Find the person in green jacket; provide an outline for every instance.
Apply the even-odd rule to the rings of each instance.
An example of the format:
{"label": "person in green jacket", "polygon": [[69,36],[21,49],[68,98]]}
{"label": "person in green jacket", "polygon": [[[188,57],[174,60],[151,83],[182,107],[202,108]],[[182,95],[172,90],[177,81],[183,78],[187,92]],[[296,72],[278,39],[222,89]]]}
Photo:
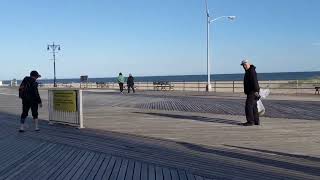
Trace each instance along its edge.
{"label": "person in green jacket", "polygon": [[120,88],[120,92],[123,93],[123,86],[125,81],[125,77],[123,76],[121,72],[120,72],[118,77],[117,78],[118,83]]}

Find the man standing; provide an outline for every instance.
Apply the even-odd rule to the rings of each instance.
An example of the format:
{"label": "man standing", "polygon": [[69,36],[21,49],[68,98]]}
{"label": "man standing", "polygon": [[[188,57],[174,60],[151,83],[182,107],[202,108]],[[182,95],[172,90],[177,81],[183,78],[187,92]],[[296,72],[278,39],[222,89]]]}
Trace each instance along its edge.
{"label": "man standing", "polygon": [[120,91],[123,95],[123,87],[125,80],[125,79],[121,72],[120,72],[118,77],[117,78],[118,83],[119,85]]}
{"label": "man standing", "polygon": [[38,106],[42,107],[42,102],[39,94],[38,87],[38,83],[35,81],[42,76],[36,71],[32,71],[29,77],[25,77],[20,85],[19,90],[19,96],[22,100],[22,111],[20,123],[21,123],[19,132],[24,132],[24,127],[25,119],[27,118],[29,110],[31,109],[34,122],[35,126],[35,131],[39,131],[38,124]]}
{"label": "man standing", "polygon": [[127,80],[127,83],[128,93],[130,93],[130,88],[132,88],[133,92],[134,93],[135,93],[134,84],[134,78],[131,73],[130,75],[129,73],[129,76]]}
{"label": "man standing", "polygon": [[247,123],[242,123],[243,126],[245,126],[260,125],[260,123],[257,106],[257,102],[260,98],[259,92],[260,90],[256,71],[256,67],[254,65],[250,64],[248,60],[243,60],[241,63],[245,71],[244,80],[244,92],[247,96],[245,107],[245,111]]}

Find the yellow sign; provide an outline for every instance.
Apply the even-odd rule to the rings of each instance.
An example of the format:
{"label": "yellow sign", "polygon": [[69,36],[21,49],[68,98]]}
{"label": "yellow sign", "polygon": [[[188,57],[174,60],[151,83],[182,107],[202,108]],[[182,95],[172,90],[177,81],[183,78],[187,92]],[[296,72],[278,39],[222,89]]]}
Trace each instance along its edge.
{"label": "yellow sign", "polygon": [[71,112],[76,112],[77,110],[77,100],[76,91],[72,90],[62,90],[60,91],[53,91],[53,100],[54,108],[56,111]]}

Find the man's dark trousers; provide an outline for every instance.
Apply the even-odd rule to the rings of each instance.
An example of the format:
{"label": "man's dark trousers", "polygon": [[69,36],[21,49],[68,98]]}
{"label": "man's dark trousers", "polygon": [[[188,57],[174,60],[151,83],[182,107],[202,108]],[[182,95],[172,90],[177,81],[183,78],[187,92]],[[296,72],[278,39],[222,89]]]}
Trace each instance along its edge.
{"label": "man's dark trousers", "polygon": [[38,103],[35,102],[31,100],[24,99],[22,100],[22,104],[23,108],[22,109],[23,111],[21,115],[21,123],[24,124],[25,122],[25,120],[28,115],[29,110],[31,109],[32,114],[33,118],[34,119],[38,119]]}
{"label": "man's dark trousers", "polygon": [[257,99],[253,92],[247,95],[247,96],[245,108],[246,118],[248,123],[259,125],[260,122],[258,112],[257,103]]}
{"label": "man's dark trousers", "polygon": [[123,83],[119,83],[120,91],[121,92],[123,92],[124,86],[123,88]]}
{"label": "man's dark trousers", "polygon": [[129,85],[128,83],[128,93],[130,93],[130,89],[134,90],[133,91],[134,94],[135,92],[134,85]]}

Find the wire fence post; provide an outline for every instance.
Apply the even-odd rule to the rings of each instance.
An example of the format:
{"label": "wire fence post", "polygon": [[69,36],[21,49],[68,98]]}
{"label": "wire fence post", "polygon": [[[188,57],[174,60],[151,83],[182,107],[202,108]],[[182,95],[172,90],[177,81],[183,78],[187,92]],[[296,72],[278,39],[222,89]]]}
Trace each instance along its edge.
{"label": "wire fence post", "polygon": [[298,94],[298,89],[299,83],[298,85],[299,81],[297,79],[296,81],[296,94]]}
{"label": "wire fence post", "polygon": [[233,93],[235,93],[235,81],[233,81]]}

